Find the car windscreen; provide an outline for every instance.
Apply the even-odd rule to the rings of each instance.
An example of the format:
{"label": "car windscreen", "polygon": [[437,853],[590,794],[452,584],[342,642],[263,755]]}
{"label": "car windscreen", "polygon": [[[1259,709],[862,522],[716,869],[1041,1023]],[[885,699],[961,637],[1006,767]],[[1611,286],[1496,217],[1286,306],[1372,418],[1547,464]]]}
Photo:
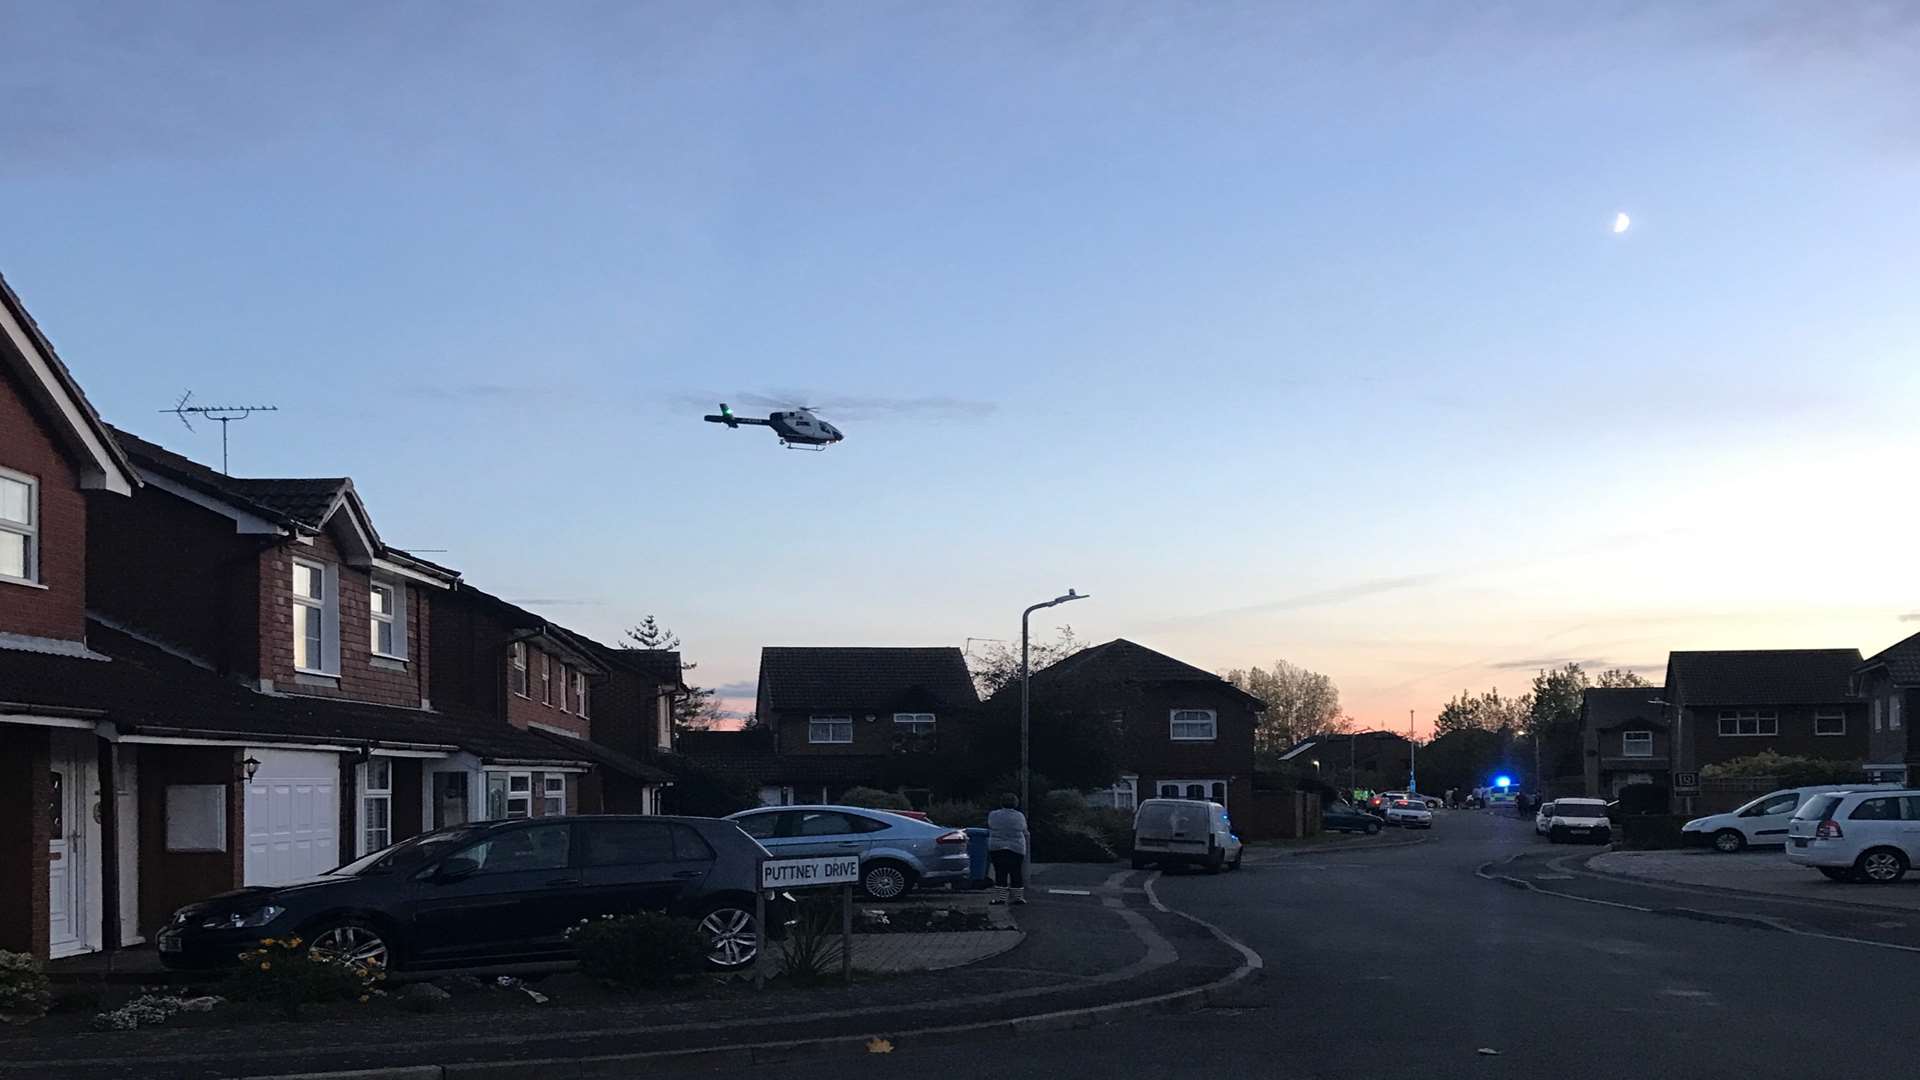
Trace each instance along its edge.
{"label": "car windscreen", "polygon": [[1605,803],[1575,803],[1561,802],[1555,804],[1554,816],[1559,817],[1584,818],[1603,818],[1607,816]]}
{"label": "car windscreen", "polygon": [[1832,811],[1842,800],[1843,796],[1835,794],[1816,795],[1799,808],[1793,816],[1793,820],[1824,820],[1829,817]]}
{"label": "car windscreen", "polygon": [[447,853],[480,836],[486,830],[466,828],[429,833],[406,840],[344,865],[329,873],[352,876],[372,874],[405,873]]}
{"label": "car windscreen", "polygon": [[1136,820],[1136,832],[1154,835],[1166,835],[1178,832],[1203,833],[1208,830],[1208,808],[1203,804],[1171,803],[1150,803],[1142,807]]}

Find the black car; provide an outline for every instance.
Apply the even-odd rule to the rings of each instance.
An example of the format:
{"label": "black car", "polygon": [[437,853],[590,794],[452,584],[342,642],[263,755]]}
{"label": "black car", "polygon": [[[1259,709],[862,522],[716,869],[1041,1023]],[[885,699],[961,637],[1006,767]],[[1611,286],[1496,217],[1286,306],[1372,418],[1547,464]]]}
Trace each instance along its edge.
{"label": "black car", "polygon": [[1382,822],[1380,817],[1343,802],[1334,802],[1322,807],[1322,828],[1326,831],[1361,832],[1371,835],[1381,831]]}
{"label": "black car", "polygon": [[[756,865],[764,850],[729,820],[608,815],[507,820],[453,827],[417,836],[319,876],[278,886],[242,888],[178,910],[156,937],[159,955],[168,968],[203,968],[228,964],[265,938],[301,938],[317,954],[341,957],[379,968],[414,968],[555,959],[571,955],[565,932],[584,918],[655,910],[697,919],[709,945],[708,964],[719,969],[742,969],[754,960],[760,939],[753,921]],[[771,904],[767,921],[776,929],[784,925],[788,900]]]}

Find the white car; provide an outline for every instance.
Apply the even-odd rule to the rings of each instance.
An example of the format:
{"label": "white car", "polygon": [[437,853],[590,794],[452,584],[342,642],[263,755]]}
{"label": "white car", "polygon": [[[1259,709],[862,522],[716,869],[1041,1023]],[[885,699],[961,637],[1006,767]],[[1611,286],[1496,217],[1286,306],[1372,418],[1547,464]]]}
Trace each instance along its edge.
{"label": "white car", "polygon": [[1693,819],[1683,826],[1683,841],[1691,845],[1708,845],[1723,853],[1733,853],[1750,846],[1785,845],[1788,841],[1789,822],[1796,811],[1815,795],[1840,790],[1856,791],[1898,789],[1897,784],[1830,785],[1784,789],[1766,794],[1730,812]]}
{"label": "white car", "polygon": [[1543,813],[1550,805],[1551,811],[1546,823],[1546,834],[1551,842],[1557,843],[1588,838],[1603,843],[1611,840],[1611,822],[1607,812],[1607,801],[1595,798],[1569,799],[1562,798],[1542,807]]}
{"label": "white car", "polygon": [[1553,816],[1554,802],[1546,802],[1541,805],[1536,814],[1535,823],[1536,834],[1543,836],[1548,835],[1550,824]]}
{"label": "white car", "polygon": [[1397,825],[1409,828],[1430,828],[1433,820],[1433,813],[1424,800],[1417,797],[1407,798],[1403,797],[1392,801],[1386,807],[1386,819],[1389,825]]}
{"label": "white car", "polygon": [[1877,789],[1862,791],[1831,791],[1818,794],[1803,804],[1790,820],[1786,856],[1793,862],[1815,868],[1832,880],[1889,884],[1900,880],[1920,855],[1920,789]]}

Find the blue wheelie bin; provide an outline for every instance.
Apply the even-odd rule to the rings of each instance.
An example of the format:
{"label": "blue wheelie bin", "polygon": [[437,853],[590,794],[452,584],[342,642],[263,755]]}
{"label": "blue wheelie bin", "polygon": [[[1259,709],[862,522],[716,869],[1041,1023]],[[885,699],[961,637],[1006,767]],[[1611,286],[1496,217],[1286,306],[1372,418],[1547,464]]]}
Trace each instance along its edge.
{"label": "blue wheelie bin", "polygon": [[990,863],[988,851],[989,830],[981,827],[970,827],[965,830],[968,839],[967,848],[969,859],[969,869],[966,887],[970,889],[980,889],[988,887],[990,880]]}

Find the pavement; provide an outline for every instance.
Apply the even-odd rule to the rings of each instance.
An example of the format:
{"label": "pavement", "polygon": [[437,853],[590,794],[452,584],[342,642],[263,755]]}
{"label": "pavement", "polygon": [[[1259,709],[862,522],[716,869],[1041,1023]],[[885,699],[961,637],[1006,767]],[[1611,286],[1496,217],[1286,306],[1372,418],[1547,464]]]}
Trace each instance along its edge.
{"label": "pavement", "polygon": [[1779,848],[1760,848],[1729,854],[1706,850],[1679,851],[1605,852],[1586,860],[1585,870],[1651,881],[1811,901],[1865,905],[1920,914],[1920,874],[1912,874],[1892,885],[1835,882],[1807,867],[1790,862]]}

